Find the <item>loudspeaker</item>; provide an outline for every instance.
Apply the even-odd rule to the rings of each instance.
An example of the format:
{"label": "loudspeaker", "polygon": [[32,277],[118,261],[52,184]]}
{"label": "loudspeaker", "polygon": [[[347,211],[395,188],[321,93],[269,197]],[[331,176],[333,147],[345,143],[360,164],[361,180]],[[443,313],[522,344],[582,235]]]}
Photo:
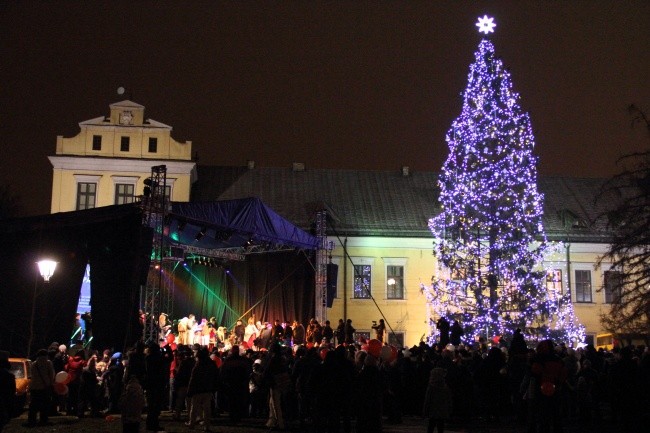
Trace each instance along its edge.
{"label": "loudspeaker", "polygon": [[338,269],[338,265],[330,263],[331,264],[327,264],[327,284],[326,282],[327,290],[327,307],[330,308],[332,307],[333,301],[336,296],[337,292],[337,283]]}

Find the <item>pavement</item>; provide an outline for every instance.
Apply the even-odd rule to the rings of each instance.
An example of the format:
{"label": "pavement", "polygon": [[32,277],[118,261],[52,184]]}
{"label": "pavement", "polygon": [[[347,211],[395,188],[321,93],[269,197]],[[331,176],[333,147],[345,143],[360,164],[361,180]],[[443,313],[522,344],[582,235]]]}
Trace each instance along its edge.
{"label": "pavement", "polygon": [[[27,414],[23,413],[20,417],[14,419],[3,429],[1,433],[23,433],[27,432],[42,433],[121,433],[122,428],[119,414],[103,418],[87,418],[80,419],[76,417],[60,416],[50,418],[50,425],[28,428],[23,426],[27,419]],[[461,424],[457,422],[448,423],[445,433],[518,433],[527,431],[524,426],[507,421],[502,422],[473,420]],[[265,419],[247,419],[237,424],[232,424],[227,417],[222,416],[214,419],[211,424],[209,431],[219,433],[258,433],[270,431],[265,425]],[[420,417],[404,416],[401,424],[389,424],[384,420],[382,433],[426,432],[426,420]],[[203,427],[199,425],[192,430],[182,422],[172,420],[171,413],[163,412],[160,418],[160,423],[167,433],[188,433],[201,432]],[[575,421],[566,421],[565,426],[565,433],[582,432],[617,433],[621,430],[609,422],[603,422],[591,429],[581,430]],[[296,424],[290,423],[285,431],[310,433],[314,432],[313,428],[301,428]],[[145,432],[144,415],[140,431]]]}

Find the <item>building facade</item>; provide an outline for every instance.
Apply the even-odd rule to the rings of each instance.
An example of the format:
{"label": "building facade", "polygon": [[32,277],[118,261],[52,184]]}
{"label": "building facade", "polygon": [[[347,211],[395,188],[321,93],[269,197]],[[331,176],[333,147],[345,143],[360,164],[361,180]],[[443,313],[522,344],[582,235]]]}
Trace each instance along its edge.
{"label": "building facade", "polygon": [[[338,265],[336,298],[326,314],[334,326],[341,319],[351,319],[358,332],[373,337],[372,323],[384,318],[390,338],[395,338],[398,344],[409,346],[419,343],[430,331],[426,298],[422,290],[440,270],[433,254],[433,238],[427,226],[428,220],[437,213],[437,175],[433,172],[413,172],[404,167],[401,171],[370,171],[319,169],[304,169],[302,165],[284,168],[263,168],[250,164],[248,169],[243,169],[227,188],[220,192],[201,179],[215,179],[222,168],[199,166],[194,199],[205,200],[256,196],[304,230],[308,230],[313,224],[312,210],[316,207],[326,208],[328,215],[328,245],[332,246],[329,261]],[[601,211],[594,199],[603,180],[556,177],[541,177],[538,186],[544,197],[544,223],[547,240],[556,244],[555,252],[548,256],[543,266],[550,271],[546,283],[548,290],[570,291],[576,317],[586,328],[588,342],[593,342],[596,335],[604,332],[599,317],[607,313],[614,296],[608,285],[617,274],[609,265],[596,266],[599,257],[606,251],[608,239],[605,224],[597,218]]]}
{"label": "building facade", "polygon": [[189,201],[192,183],[196,180],[196,166],[192,159],[192,143],[188,141],[183,143],[174,140],[171,136],[172,127],[151,119],[146,119],[144,113],[146,107],[128,100],[110,104],[110,114],[78,123],[81,131],[75,137],[66,138],[58,135],[55,155],[49,157],[53,170],[51,213],[64,212],[132,202],[144,191],[144,180],[151,176],[152,166],[166,165],[167,170],[166,193],[171,201]]}

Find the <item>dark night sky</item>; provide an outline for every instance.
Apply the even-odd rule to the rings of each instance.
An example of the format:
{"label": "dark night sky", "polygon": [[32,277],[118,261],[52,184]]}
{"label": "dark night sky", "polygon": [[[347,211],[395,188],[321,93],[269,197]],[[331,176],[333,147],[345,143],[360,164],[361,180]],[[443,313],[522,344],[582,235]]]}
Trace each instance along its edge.
{"label": "dark night sky", "polygon": [[146,106],[145,116],[173,126],[172,136],[179,141],[192,140],[202,164],[243,165],[251,158],[260,166],[289,166],[294,161],[306,162],[308,168],[395,169],[407,164],[413,170],[439,171],[446,155],[445,133],[460,110],[469,67],[480,38],[473,23],[484,14],[494,16],[498,26],[492,38],[498,54],[510,69],[515,90],[521,94],[522,107],[531,114],[541,175],[609,176],[616,171],[615,160],[621,154],[648,144],[647,134],[640,126],[632,130],[626,108],[632,102],[650,112],[650,1],[513,1],[490,1],[186,2],[157,1],[61,2],[4,1],[0,3],[0,129],[3,151],[0,161],[0,184],[10,184],[23,201],[23,214],[49,213],[52,171],[47,156],[55,153],[56,135],[75,136],[80,121],[108,114],[108,104],[124,99],[115,92],[124,85],[134,101]]}

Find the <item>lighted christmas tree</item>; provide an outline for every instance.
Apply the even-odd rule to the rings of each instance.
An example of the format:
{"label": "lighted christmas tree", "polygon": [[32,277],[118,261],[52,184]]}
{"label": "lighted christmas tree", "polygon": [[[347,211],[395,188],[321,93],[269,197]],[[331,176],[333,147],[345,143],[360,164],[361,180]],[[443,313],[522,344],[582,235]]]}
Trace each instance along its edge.
{"label": "lighted christmas tree", "polygon": [[[571,303],[562,303],[557,294],[548,294],[545,285],[546,272],[542,264],[547,247],[542,221],[542,196],[537,190],[536,158],[533,154],[534,138],[529,117],[520,107],[518,94],[513,91],[510,74],[496,56],[493,44],[487,39],[482,39],[475,54],[475,62],[471,65],[461,114],[453,123],[446,136],[449,153],[439,178],[441,212],[428,223],[434,237],[434,252],[440,267],[430,286],[424,287],[430,306],[431,342],[436,336],[435,322],[440,315],[461,320],[469,337],[482,336],[490,339],[496,336],[507,336],[519,327],[531,338],[539,339],[551,336],[553,328],[575,322]],[[493,31],[495,23],[485,15],[478,23],[479,30],[487,34]]]}

